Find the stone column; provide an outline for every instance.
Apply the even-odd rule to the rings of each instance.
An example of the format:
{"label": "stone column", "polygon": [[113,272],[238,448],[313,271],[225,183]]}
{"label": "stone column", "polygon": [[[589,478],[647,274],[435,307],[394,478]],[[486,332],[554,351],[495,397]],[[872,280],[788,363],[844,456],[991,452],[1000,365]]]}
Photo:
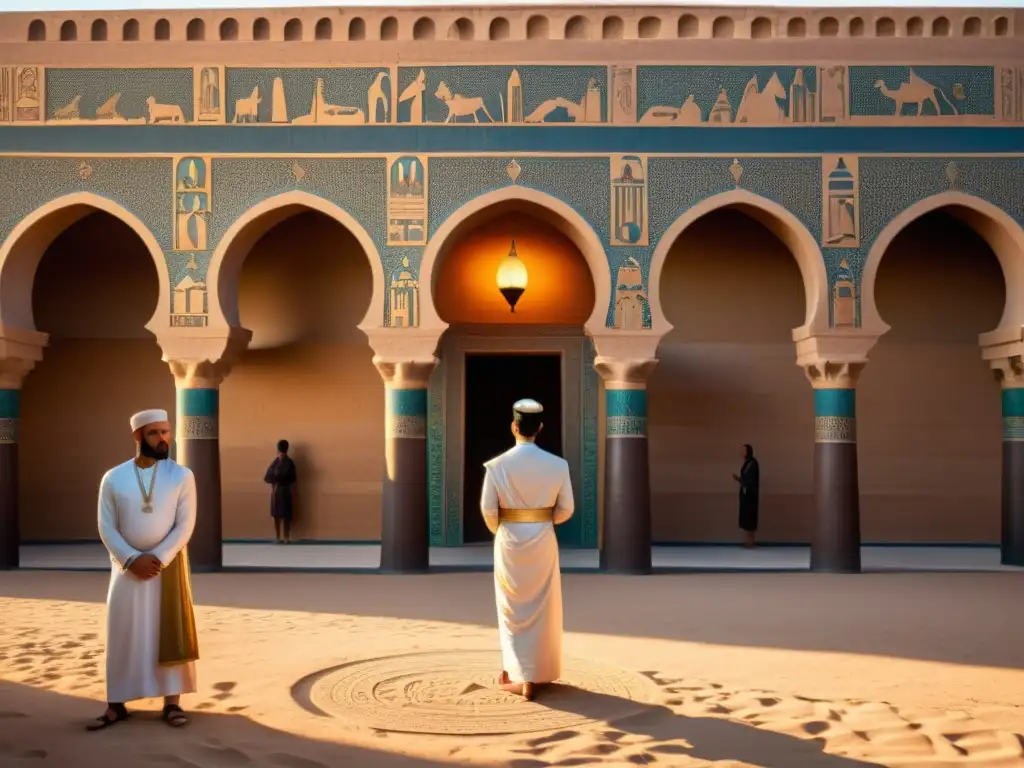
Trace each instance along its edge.
{"label": "stone column", "polygon": [[244,328],[170,329],[157,338],[175,380],[176,392],[176,461],[194,472],[197,490],[197,522],[188,549],[192,571],[216,571],[222,568],[222,506],[219,440],[219,388],[237,358],[246,349],[252,333]]}
{"label": "stone column", "polygon": [[385,382],[385,474],[383,480],[383,496],[380,570],[401,573],[421,572],[429,570],[428,490],[426,432],[427,392],[430,376],[437,363],[437,358],[397,361],[387,360],[377,356],[373,361]]}
{"label": "stone column", "polygon": [[815,436],[814,470],[815,512],[811,551],[811,571],[857,573],[861,570],[860,547],[859,488],[856,437],[855,384],[863,364],[825,362],[805,368],[814,390]]}
{"label": "stone column", "polygon": [[22,332],[0,327],[0,570],[17,569],[20,563],[19,488],[18,441],[19,435],[21,387],[25,377],[42,357],[42,350],[48,340],[46,334],[35,332]]}
{"label": "stone column", "polygon": [[0,570],[13,569],[19,567],[19,552],[20,542],[19,519],[18,431],[20,412],[20,388],[1,388],[0,393]]}
{"label": "stone column", "polygon": [[600,567],[611,572],[649,574],[652,564],[652,545],[649,454],[647,435],[647,380],[657,363],[656,359],[616,359],[599,356],[595,359],[595,367],[604,380],[606,413],[604,485],[604,508]]}
{"label": "stone column", "polygon": [[222,498],[219,441],[219,387],[224,375],[215,364],[205,363],[200,364],[169,361],[176,380],[176,461],[194,472],[197,492],[197,517],[195,529],[188,548],[191,566],[194,571],[216,571],[222,568]]}
{"label": "stone column", "polygon": [[1001,562],[1005,565],[1024,566],[1024,363],[1020,356],[1014,355],[990,361],[1001,387],[1002,417],[1001,526]]}

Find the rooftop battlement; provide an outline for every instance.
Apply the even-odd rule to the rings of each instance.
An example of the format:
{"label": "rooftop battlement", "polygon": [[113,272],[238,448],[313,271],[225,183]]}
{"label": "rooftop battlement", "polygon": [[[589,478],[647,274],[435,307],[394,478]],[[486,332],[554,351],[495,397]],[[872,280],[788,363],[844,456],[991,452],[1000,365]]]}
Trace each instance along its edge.
{"label": "rooftop battlement", "polygon": [[646,40],[783,40],[791,42],[817,38],[889,39],[1003,38],[1024,36],[1024,10],[1000,8],[818,8],[663,6],[628,5],[595,7],[551,6],[525,8],[494,6],[475,8],[425,7],[295,8],[25,13],[0,14],[0,41],[8,43],[141,42],[348,42],[413,41],[508,42],[554,40],[579,42]]}

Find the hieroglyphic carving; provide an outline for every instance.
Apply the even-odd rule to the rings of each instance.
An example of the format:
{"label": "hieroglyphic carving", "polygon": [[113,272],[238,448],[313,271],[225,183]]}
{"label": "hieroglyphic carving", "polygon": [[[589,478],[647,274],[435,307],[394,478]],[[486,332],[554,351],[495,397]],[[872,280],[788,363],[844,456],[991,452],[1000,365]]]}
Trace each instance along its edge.
{"label": "hieroglyphic carving", "polygon": [[0,123],[11,122],[17,123],[26,122],[39,122],[42,118],[42,93],[43,83],[42,68],[34,66],[9,66],[0,68]]}
{"label": "hieroglyphic carving", "polygon": [[857,156],[848,155],[827,155],[822,157],[822,245],[835,248],[855,248],[860,246],[859,184]]}
{"label": "hieroglyphic carving", "polygon": [[611,221],[610,244],[614,246],[647,246],[649,242],[648,223],[648,200],[646,162],[644,158],[634,155],[624,155],[611,158]]}
{"label": "hieroglyphic carving", "polygon": [[413,156],[403,156],[390,159],[388,174],[388,196],[387,201],[388,211],[387,244],[394,246],[425,245],[427,237],[427,164],[425,158]]}
{"label": "hieroglyphic carving", "polygon": [[208,157],[189,156],[177,159],[175,166],[174,189],[174,236],[173,251],[201,251],[209,248],[209,220],[212,210],[212,202],[211,163]]}
{"label": "hieroglyphic carving", "polygon": [[221,66],[203,66],[196,67],[194,77],[195,99],[194,112],[196,121],[202,123],[225,123],[225,68]]}
{"label": "hieroglyphic carving", "polygon": [[612,65],[612,89],[610,111],[610,122],[614,124],[630,124],[636,122],[637,92],[636,65]]}

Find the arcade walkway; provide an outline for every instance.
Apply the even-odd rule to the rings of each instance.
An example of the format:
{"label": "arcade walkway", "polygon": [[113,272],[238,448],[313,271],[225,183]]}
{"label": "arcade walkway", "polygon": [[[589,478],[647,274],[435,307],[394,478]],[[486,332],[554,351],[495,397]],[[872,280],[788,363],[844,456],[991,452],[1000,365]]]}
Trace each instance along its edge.
{"label": "arcade walkway", "polygon": [[[298,570],[365,571],[377,569],[380,560],[380,545],[338,544],[308,544],[278,545],[267,543],[227,543],[223,547],[224,569],[229,570]],[[653,565],[656,570],[671,571],[705,570],[710,571],[797,571],[810,569],[810,548],[798,546],[767,546],[750,551],[730,546],[655,546],[653,550]],[[1024,568],[1000,565],[999,547],[993,546],[866,546],[862,548],[863,571],[931,571],[1024,572]],[[26,569],[45,569],[106,570],[109,566],[105,551],[101,544],[90,543],[21,546],[21,568]],[[430,548],[430,567],[440,570],[489,570],[492,565],[492,550],[488,544],[455,548]],[[598,572],[598,553],[594,550],[570,550],[561,551],[562,570],[568,572]]]}

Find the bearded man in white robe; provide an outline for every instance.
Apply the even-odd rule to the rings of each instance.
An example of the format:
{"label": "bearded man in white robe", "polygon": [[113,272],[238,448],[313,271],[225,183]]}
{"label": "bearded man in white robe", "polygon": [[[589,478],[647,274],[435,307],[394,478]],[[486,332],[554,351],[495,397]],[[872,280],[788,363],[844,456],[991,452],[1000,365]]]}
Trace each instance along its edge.
{"label": "bearded man in white robe", "polygon": [[512,449],[486,463],[481,503],[481,510],[488,528],[494,533],[494,576],[499,635],[503,662],[498,684],[502,689],[532,699],[536,687],[555,681],[561,675],[563,618],[558,544],[554,527],[570,519],[575,508],[568,464],[565,460],[538,447],[535,441],[543,426],[543,406],[534,400],[521,400],[514,403],[511,430],[517,443]]}
{"label": "bearded man in white robe", "polygon": [[105,473],[100,485],[98,509],[99,534],[111,557],[112,569],[107,601],[106,679],[108,707],[105,713],[87,726],[89,730],[101,730],[130,717],[125,702],[146,698],[163,697],[162,720],[177,728],[190,722],[178,703],[181,694],[196,692],[195,664],[198,648],[186,547],[195,527],[197,508],[196,484],[192,471],[169,458],[172,429],[165,410],[149,410],[132,415],[130,423],[137,446],[137,456]]}

